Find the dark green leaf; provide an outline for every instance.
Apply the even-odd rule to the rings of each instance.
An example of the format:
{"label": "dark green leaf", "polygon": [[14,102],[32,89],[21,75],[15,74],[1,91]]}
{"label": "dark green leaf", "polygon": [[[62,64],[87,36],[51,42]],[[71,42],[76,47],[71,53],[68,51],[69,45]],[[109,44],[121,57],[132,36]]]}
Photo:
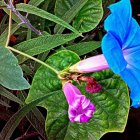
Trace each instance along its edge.
{"label": "dark green leaf", "polygon": [[[118,75],[114,75],[109,69],[105,71],[97,72],[90,75],[96,78],[98,82],[102,85],[103,89],[100,93],[92,94],[86,92],[83,86],[79,86],[80,90],[84,94],[95,104],[97,110],[92,118],[89,123],[82,124],[80,123],[70,123],[68,117],[67,111],[68,109],[68,105],[65,98],[63,92],[50,97],[47,101],[42,102],[40,105],[46,108],[48,112],[46,123],[46,129],[49,140],[57,139],[58,140],[99,140],[105,133],[112,132],[123,132],[126,125],[129,109],[129,102],[128,89],[126,85],[120,78]],[[28,103],[34,100],[39,97],[47,94],[51,91],[55,91],[61,89],[61,84],[59,79],[57,79],[57,75],[49,69],[45,69],[42,65],[35,75],[33,82],[32,87],[26,100]],[[79,58],[74,54],[68,51],[60,51],[54,55],[49,58],[46,62],[54,67],[55,69],[62,70],[69,66],[71,63],[75,63]]]}
{"label": "dark green leaf", "polygon": [[[21,22],[21,21],[13,12],[12,15],[12,19],[18,24],[22,23]],[[5,13],[9,15],[10,14],[10,10],[9,10],[6,8],[3,9]],[[21,24],[22,27],[26,28],[28,27],[24,24]]]}
{"label": "dark green leaf", "polygon": [[29,66],[25,64],[22,64],[21,67],[23,71],[25,74],[26,75],[30,75],[30,77],[33,73],[33,69]]}
{"label": "dark green leaf", "polygon": [[0,99],[0,105],[4,106],[9,108],[10,107],[8,103]]}
{"label": "dark green leaf", "polygon": [[6,87],[7,88],[14,90],[21,90],[30,88],[30,86],[28,82],[27,82],[23,76],[23,74],[22,70],[18,64],[18,62],[16,58],[7,48],[3,47],[0,46],[0,63],[1,61],[0,70],[0,84]]}
{"label": "dark green leaf", "polygon": [[78,34],[80,33],[74,28],[66,22],[65,21],[50,13],[48,13],[48,12],[38,8],[34,6],[27,4],[25,4],[21,3],[23,4],[19,4],[15,7],[17,7],[17,10],[25,12],[36,15],[45,19],[47,19],[61,25],[62,26],[69,29],[75,33]]}
{"label": "dark green leaf", "polygon": [[3,6],[3,2],[1,0],[0,2],[0,6]]}
{"label": "dark green leaf", "polygon": [[[55,9],[55,14],[59,17],[60,17],[65,21],[69,23],[72,21],[72,20],[78,13],[88,0],[77,0],[79,1],[71,0],[64,0],[66,1],[60,0],[56,0]],[[62,26],[58,25],[56,25],[54,31],[56,33],[62,33],[64,29]]]}
{"label": "dark green leaf", "polygon": [[[34,77],[32,85],[28,96],[26,100],[27,103],[32,101],[36,99],[41,96],[44,96],[44,94],[47,94],[52,91],[56,91],[61,89],[61,82],[58,78],[56,74],[51,70],[50,69],[43,66],[41,66],[36,73]],[[74,53],[70,51],[65,50],[63,51],[59,51],[59,52],[55,54],[50,57],[49,58],[46,62],[48,64],[58,70],[58,71],[71,65],[79,61],[80,60],[78,56]]]}
{"label": "dark green leaf", "polygon": [[[86,32],[90,31],[96,27],[100,21],[102,17],[103,13],[102,4],[102,0],[90,0],[86,1],[78,0],[79,1],[73,0],[57,0],[56,2],[56,6],[55,11],[56,15],[60,17],[69,23],[73,20],[73,26],[80,32]],[[55,29],[57,32],[61,33],[63,30],[64,29],[57,26]]]}
{"label": "dark green leaf", "polygon": [[31,110],[31,112],[26,115],[26,116],[28,120],[37,131],[44,139],[47,139],[47,136],[45,130],[45,119],[40,111],[36,108],[35,108]]}
{"label": "dark green leaf", "polygon": [[[6,38],[8,34],[8,26],[2,34],[1,33],[0,40],[0,45],[3,46],[6,44]],[[20,26],[16,25],[18,24],[13,24],[12,27],[11,34],[12,34],[18,30]]]}
{"label": "dark green leaf", "polygon": [[52,139],[63,140],[61,139],[70,140],[99,140],[105,133],[112,132],[123,132],[126,125],[128,115],[129,107],[129,101],[128,90],[126,84],[119,78],[120,77],[115,75],[110,71],[106,70],[92,75],[93,76],[98,80],[103,87],[103,89],[101,93],[92,94],[88,93],[86,93],[84,88],[79,87],[82,93],[87,95],[87,96],[95,105],[97,110],[90,122],[85,124],[75,123],[71,123],[68,121],[67,114],[67,103],[64,99],[63,94],[59,95],[60,96],[55,96],[55,99],[52,98],[49,102],[45,104],[48,110],[48,115],[46,123],[46,128],[48,136],[50,140]]}
{"label": "dark green leaf", "polygon": [[23,104],[23,102],[13,94],[11,93],[7,90],[1,86],[0,87],[0,95],[1,95],[9,99],[10,100],[15,102],[19,104]]}
{"label": "dark green leaf", "polygon": [[33,5],[37,7],[37,6],[41,4],[44,0],[30,0],[29,3],[31,5]]}
{"label": "dark green leaf", "polygon": [[[78,37],[78,35],[74,34],[59,34],[57,35],[47,35],[36,38],[35,39],[31,39],[27,41],[25,41],[15,46],[15,48],[32,56],[45,52],[54,48],[60,45],[67,43],[67,42],[72,40]],[[19,63],[21,63],[28,59],[29,58],[26,58],[20,55],[17,56],[19,57],[17,57],[19,61]]]}
{"label": "dark green leaf", "polygon": [[116,1],[114,0],[103,0],[103,2],[104,14],[108,13],[106,12],[109,11],[108,6]]}
{"label": "dark green leaf", "polygon": [[[44,139],[45,140],[47,139],[45,131],[44,127],[45,129],[45,119],[43,115],[39,110],[37,107],[34,107],[26,116],[26,117],[28,120],[36,130]],[[25,102],[25,98],[27,97],[25,93],[24,94],[22,93],[23,94],[18,94],[18,97],[24,102]]]}
{"label": "dark green leaf", "polygon": [[87,42],[83,42],[79,43],[66,47],[66,49],[70,50],[76,53],[80,56],[88,53],[91,52],[96,49],[100,47],[100,42],[98,41],[99,42],[95,41],[91,41]]}
{"label": "dark green leaf", "polygon": [[74,27],[80,32],[86,32],[90,31],[96,27],[100,21],[102,17],[103,13],[102,4],[102,0],[88,0],[88,1],[80,11],[78,15],[76,16],[74,21],[73,23],[73,27]]}
{"label": "dark green leaf", "polygon": [[2,19],[0,23],[0,36],[2,34],[7,26],[7,24],[5,24],[8,18],[8,15],[5,15]]}
{"label": "dark green leaf", "polygon": [[45,100],[49,97],[51,96],[59,93],[59,91],[55,92],[52,92],[44,96],[39,98],[36,100],[35,100],[27,105],[26,105],[16,112],[8,121],[2,130],[0,134],[0,136],[1,140],[9,140],[12,134],[18,125],[19,123],[22,119],[23,118],[25,117],[28,112],[32,110],[35,106],[44,100]]}

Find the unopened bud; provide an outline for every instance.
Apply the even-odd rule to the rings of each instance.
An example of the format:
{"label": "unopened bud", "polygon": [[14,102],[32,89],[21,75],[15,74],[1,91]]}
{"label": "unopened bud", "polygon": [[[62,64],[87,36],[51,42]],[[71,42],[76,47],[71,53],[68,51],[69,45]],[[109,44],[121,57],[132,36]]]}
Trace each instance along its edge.
{"label": "unopened bud", "polygon": [[70,67],[69,71],[71,72],[86,73],[94,72],[107,69],[109,68],[108,64],[103,54],[101,55],[99,55],[91,57],[81,61]]}

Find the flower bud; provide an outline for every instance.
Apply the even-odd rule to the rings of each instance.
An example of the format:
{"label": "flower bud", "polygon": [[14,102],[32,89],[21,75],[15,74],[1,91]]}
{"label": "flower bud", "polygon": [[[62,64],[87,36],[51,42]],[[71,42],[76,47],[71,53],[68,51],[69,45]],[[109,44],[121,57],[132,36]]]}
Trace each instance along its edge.
{"label": "flower bud", "polygon": [[94,72],[107,69],[109,68],[108,64],[104,56],[105,55],[96,55],[98,56],[94,56],[81,61],[70,67],[69,71],[71,72],[86,73]]}

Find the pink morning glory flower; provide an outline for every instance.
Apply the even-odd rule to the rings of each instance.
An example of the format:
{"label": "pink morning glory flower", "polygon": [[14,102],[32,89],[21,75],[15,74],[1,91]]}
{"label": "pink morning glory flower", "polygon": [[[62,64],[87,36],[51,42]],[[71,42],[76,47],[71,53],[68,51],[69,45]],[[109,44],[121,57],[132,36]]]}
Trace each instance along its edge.
{"label": "pink morning glory flower", "polygon": [[69,106],[68,111],[68,115],[71,122],[76,122],[85,123],[87,122],[92,118],[93,114],[96,110],[95,106],[93,104],[90,100],[86,98],[86,96],[81,94],[80,90],[71,83],[69,82],[65,82],[63,85],[63,91],[65,95]]}
{"label": "pink morning glory flower", "polygon": [[94,72],[104,70],[109,68],[109,66],[103,54],[95,56],[94,56],[81,61],[72,66],[71,66],[69,70],[72,72],[85,73]]}

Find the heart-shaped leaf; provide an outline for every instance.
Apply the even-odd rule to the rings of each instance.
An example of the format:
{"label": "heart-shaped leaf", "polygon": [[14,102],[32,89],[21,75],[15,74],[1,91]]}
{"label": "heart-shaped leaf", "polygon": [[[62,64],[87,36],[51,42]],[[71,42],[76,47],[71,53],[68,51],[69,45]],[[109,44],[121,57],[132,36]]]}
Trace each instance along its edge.
{"label": "heart-shaped leaf", "polygon": [[[43,94],[48,94],[48,93],[53,91],[60,90],[61,88],[61,82],[58,78],[57,74],[53,71],[48,68],[41,66],[36,73],[34,77],[32,85],[28,96],[26,100],[27,104],[28,103],[32,101],[37,99],[38,97],[43,96],[45,95]],[[71,51],[64,50],[59,52],[54,55],[53,55],[45,62],[48,64],[53,67],[57,70],[60,71],[65,68],[79,61],[80,59],[77,54],[76,54]]]}
{"label": "heart-shaped leaf", "polygon": [[27,82],[23,76],[23,74],[22,70],[18,64],[18,60],[17,59],[7,48],[3,47],[0,46],[0,84],[9,89],[15,90],[19,90],[28,89],[30,86],[28,82]]}
{"label": "heart-shaped leaf", "polygon": [[[129,102],[128,89],[126,85],[120,78],[118,75],[114,75],[112,71],[107,70],[105,71],[97,72],[90,75],[96,78],[98,82],[102,85],[103,89],[100,93],[93,94],[87,93],[84,88],[84,83],[79,88],[83,94],[85,94],[95,105],[97,110],[94,115],[92,119],[87,123],[82,124],[80,123],[72,123],[69,121],[67,112],[68,110],[68,105],[65,98],[63,91],[50,97],[44,102],[44,100],[40,105],[46,108],[48,112],[47,116],[46,125],[46,130],[49,140],[55,140],[53,139],[62,140],[99,140],[105,133],[112,132],[121,132],[124,130],[127,120],[129,109]],[[28,103],[52,91],[56,91],[61,89],[61,85],[60,81],[55,73],[49,69],[41,66],[35,75],[30,92],[26,101]],[[62,70],[66,68],[71,64],[75,63],[80,60],[76,54],[69,51],[60,51],[49,58],[46,62],[58,70]]]}

